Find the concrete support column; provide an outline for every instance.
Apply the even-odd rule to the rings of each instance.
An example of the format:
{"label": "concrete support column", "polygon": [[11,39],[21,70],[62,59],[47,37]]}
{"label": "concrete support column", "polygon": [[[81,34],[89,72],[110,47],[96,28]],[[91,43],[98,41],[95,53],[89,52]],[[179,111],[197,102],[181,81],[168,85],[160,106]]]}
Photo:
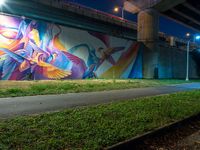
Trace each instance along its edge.
{"label": "concrete support column", "polygon": [[158,36],[159,28],[159,15],[157,11],[153,9],[147,9],[138,13],[138,40],[139,42],[143,42],[146,47],[143,51],[143,77],[146,78],[159,78],[158,73],[158,42],[159,34]]}

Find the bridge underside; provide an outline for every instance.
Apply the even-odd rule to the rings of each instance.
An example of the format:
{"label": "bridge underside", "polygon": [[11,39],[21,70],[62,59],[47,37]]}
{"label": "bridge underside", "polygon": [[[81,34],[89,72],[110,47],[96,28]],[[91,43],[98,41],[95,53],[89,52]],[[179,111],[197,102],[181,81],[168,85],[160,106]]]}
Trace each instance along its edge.
{"label": "bridge underside", "polygon": [[[129,27],[127,23],[118,19],[113,18],[105,15],[102,15],[97,12],[92,12],[81,8],[77,6],[71,6],[63,3],[59,1],[48,0],[44,1],[34,0],[19,0],[15,1],[11,0],[7,0],[5,5],[1,7],[1,12],[7,14],[17,16],[21,16],[32,19],[40,20],[71,27],[77,28],[85,30],[94,31],[103,33],[124,38],[132,39],[132,40],[136,39],[137,32],[134,26]],[[49,2],[49,4],[45,4],[45,2]]]}
{"label": "bridge underside", "polygon": [[155,1],[147,0],[127,0],[124,4],[126,10],[132,13],[137,13],[145,9],[153,8],[154,9],[158,11],[162,15],[166,16],[171,19],[175,20],[175,21],[185,25],[198,31],[200,31],[200,4],[198,0],[153,0]]}
{"label": "bridge underside", "polygon": [[162,14],[177,21],[186,25],[189,27],[193,27],[192,28],[197,30],[200,31],[200,4],[198,0],[186,0],[185,2],[178,5],[174,7],[169,9],[166,11],[162,12]]}

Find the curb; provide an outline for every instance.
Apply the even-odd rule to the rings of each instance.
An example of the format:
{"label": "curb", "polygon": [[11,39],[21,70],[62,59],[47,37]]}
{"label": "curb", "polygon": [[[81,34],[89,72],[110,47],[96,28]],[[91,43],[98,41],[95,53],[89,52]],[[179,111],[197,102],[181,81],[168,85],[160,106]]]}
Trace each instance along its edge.
{"label": "curb", "polygon": [[167,125],[159,128],[153,129],[155,130],[150,131],[138,136],[132,138],[118,143],[108,147],[104,148],[104,150],[124,150],[137,149],[138,145],[140,145],[147,139],[162,135],[169,132],[170,131],[172,131],[180,127],[181,126],[188,124],[188,122],[190,122],[194,121],[198,119],[200,119],[200,113],[197,114],[192,116],[191,116],[179,121],[172,123],[171,123]]}

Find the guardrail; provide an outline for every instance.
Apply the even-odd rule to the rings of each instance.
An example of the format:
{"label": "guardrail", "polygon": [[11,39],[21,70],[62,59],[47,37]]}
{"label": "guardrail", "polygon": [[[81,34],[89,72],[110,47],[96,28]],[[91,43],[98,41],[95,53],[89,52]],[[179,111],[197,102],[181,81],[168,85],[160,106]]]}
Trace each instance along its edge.
{"label": "guardrail", "polygon": [[120,26],[137,30],[137,23],[122,18],[111,14],[100,11],[77,3],[73,3],[65,0],[42,0],[44,1],[38,0],[32,0],[35,1],[38,3],[42,3],[54,7],[62,9],[78,14],[82,15],[99,20],[109,23],[115,24]]}
{"label": "guardrail", "polygon": [[[161,32],[159,32],[159,37],[160,41],[162,41],[166,44],[171,47],[175,47],[183,50],[186,50],[187,46],[188,40],[179,38],[174,36],[171,36]],[[200,45],[196,43],[191,41],[190,44],[190,48],[191,46],[190,51],[191,51],[195,49],[200,49]]]}

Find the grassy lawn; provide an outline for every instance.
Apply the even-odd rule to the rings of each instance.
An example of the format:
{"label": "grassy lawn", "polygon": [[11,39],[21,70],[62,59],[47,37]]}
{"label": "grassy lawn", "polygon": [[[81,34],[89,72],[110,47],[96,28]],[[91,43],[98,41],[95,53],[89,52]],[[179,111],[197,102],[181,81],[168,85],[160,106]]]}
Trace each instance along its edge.
{"label": "grassy lawn", "polygon": [[45,114],[41,115],[20,117],[12,119],[0,121],[0,149],[77,149],[92,149],[90,150],[99,149],[108,146],[143,133],[156,128],[198,113],[200,112],[200,90],[196,91],[193,91],[167,95],[145,98],[140,98],[139,100],[135,101],[130,100],[107,104],[89,107],[85,107],[70,109],[58,112]]}
{"label": "grassy lawn", "polygon": [[0,97],[6,97],[27,96],[35,95],[54,94],[61,94],[78,92],[97,91],[110,90],[119,89],[138,88],[143,87],[158,86],[171,84],[175,84],[186,83],[186,81],[182,80],[136,80],[138,79],[132,80],[113,80],[100,79],[96,80],[75,80],[53,81],[0,81]]}

